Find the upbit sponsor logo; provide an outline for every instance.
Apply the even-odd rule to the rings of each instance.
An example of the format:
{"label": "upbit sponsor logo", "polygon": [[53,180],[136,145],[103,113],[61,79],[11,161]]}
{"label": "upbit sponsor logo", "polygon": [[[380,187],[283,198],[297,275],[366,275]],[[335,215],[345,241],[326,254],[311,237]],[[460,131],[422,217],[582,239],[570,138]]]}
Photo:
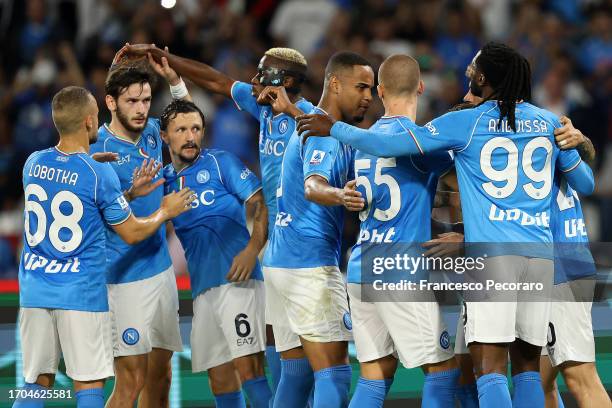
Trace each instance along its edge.
{"label": "upbit sponsor logo", "polygon": [[565,236],[568,238],[573,238],[579,236],[587,237],[587,232],[584,220],[581,218],[579,219],[571,219],[565,220],[564,225]]}
{"label": "upbit sponsor logo", "polygon": [[279,140],[275,141],[270,139],[264,139],[266,140],[259,143],[259,149],[260,153],[268,155],[273,155],[279,157],[283,155],[285,148],[285,143],[283,140]]}
{"label": "upbit sponsor logo", "polygon": [[527,226],[536,225],[538,226],[549,227],[550,217],[547,212],[541,212],[537,213],[533,216],[517,208],[503,210],[499,208],[494,204],[491,204],[489,215],[489,219],[493,221],[512,221],[519,222],[520,225]]}
{"label": "upbit sponsor logo", "polygon": [[24,269],[33,271],[42,268],[44,273],[57,273],[76,272],[80,272],[80,262],[78,257],[67,260],[63,262],[59,262],[54,259],[48,259],[42,256],[30,253],[25,253],[23,261]]}

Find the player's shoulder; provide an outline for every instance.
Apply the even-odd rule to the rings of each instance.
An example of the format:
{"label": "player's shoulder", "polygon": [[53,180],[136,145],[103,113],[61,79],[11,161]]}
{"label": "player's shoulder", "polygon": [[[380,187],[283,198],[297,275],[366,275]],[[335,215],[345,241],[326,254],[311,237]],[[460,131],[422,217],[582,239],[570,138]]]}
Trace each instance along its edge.
{"label": "player's shoulder", "polygon": [[203,156],[207,156],[213,159],[218,164],[220,172],[227,166],[232,166],[236,164],[242,164],[242,163],[238,156],[228,151],[219,149],[204,149],[201,154]]}
{"label": "player's shoulder", "polygon": [[29,155],[24,164],[24,168],[30,164],[42,158],[46,155],[55,151],[55,148],[51,147],[52,148],[49,148],[33,152]]}
{"label": "player's shoulder", "polygon": [[306,114],[312,113],[315,108],[315,105],[314,105],[309,101],[303,98],[300,98],[295,104],[298,109],[299,109]]}
{"label": "player's shoulder", "polygon": [[527,102],[523,102],[516,105],[516,109],[519,116],[522,112],[529,116],[539,118],[545,120],[550,123],[554,125],[554,127],[560,127],[560,120],[558,115],[553,112],[543,108],[537,106]]}
{"label": "player's shoulder", "polygon": [[160,130],[160,122],[159,118],[154,118],[150,117],[147,119],[147,123],[145,127],[144,131],[148,131],[147,130],[155,132],[159,134]]}

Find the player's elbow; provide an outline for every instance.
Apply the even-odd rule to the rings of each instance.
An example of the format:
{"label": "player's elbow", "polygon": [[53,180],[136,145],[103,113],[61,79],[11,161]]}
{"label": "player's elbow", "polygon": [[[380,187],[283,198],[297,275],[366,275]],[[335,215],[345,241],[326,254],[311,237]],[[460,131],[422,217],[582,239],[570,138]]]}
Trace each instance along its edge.
{"label": "player's elbow", "polygon": [[135,234],[123,234],[125,235],[121,235],[122,240],[128,244],[129,245],[134,245],[141,241]]}

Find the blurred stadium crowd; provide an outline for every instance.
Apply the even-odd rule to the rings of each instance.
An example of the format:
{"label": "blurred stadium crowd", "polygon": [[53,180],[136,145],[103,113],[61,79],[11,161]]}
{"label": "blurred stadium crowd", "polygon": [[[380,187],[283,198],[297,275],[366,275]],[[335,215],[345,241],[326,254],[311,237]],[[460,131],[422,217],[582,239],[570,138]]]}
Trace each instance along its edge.
{"label": "blurred stadium crowd", "polygon": [[[466,90],[465,68],[483,43],[492,39],[508,42],[528,57],[532,65],[535,104],[571,118],[575,126],[592,139],[598,153],[597,192],[588,202],[585,215],[592,241],[612,241],[612,71],[612,1],[582,0],[225,0],[178,0],[172,9],[163,8],[158,0],[0,0],[0,278],[15,278],[23,226],[21,176],[22,164],[32,151],[46,148],[56,143],[57,134],[52,123],[50,101],[55,92],[66,85],[79,85],[89,87],[99,102],[101,123],[111,120],[104,101],[104,81],[115,52],[125,43],[154,43],[159,46],[168,46],[172,53],[205,62],[237,79],[248,81],[254,75],[260,55],[271,46],[289,46],[302,52],[309,61],[309,75],[303,96],[314,103],[318,102],[323,83],[323,70],[328,59],[336,50],[349,49],[365,56],[376,66],[386,57],[397,52],[414,56],[420,63],[426,90],[419,102],[418,124],[422,124],[460,102]],[[188,85],[196,103],[203,109],[207,117],[206,141],[208,145],[234,152],[254,170],[258,169],[258,124],[245,113],[239,112],[231,102]],[[171,98],[166,84],[160,81],[154,94],[151,115],[158,115]],[[363,126],[370,126],[382,113],[382,104],[373,104]],[[355,236],[358,227],[357,222],[348,222],[346,236]]]}

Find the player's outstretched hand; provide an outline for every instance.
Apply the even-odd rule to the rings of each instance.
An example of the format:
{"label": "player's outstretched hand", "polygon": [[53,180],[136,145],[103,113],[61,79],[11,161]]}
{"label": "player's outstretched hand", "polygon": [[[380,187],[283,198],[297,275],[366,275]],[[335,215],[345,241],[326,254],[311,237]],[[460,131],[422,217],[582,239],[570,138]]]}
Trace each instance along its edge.
{"label": "player's outstretched hand", "polygon": [[297,124],[297,128],[299,135],[303,137],[304,140],[311,136],[329,136],[332,127],[335,121],[331,116],[323,114],[308,114],[299,116],[296,118]]}
{"label": "player's outstretched hand", "polygon": [[164,183],[165,179],[161,178],[153,183],[153,181],[162,167],[161,163],[155,164],[155,160],[151,159],[149,160],[145,160],[140,168],[135,168],[132,177],[132,185],[127,192],[127,199],[130,201],[138,197],[144,196],[149,194]]}
{"label": "player's outstretched hand", "polygon": [[360,192],[356,190],[356,180],[350,180],[345,184],[343,191],[343,204],[346,209],[350,211],[362,211],[365,206],[365,200],[362,196]]}
{"label": "player's outstretched hand", "polygon": [[422,244],[422,247],[429,249],[423,255],[430,257],[446,257],[460,254],[463,249],[464,243],[464,235],[456,232],[446,232],[448,233],[439,234],[438,238],[432,239]]}
{"label": "player's outstretched hand", "polygon": [[156,60],[163,55],[163,51],[154,44],[131,44],[127,43],[124,50],[123,55],[128,58],[140,58],[147,57],[150,53]]}
{"label": "player's outstretched hand", "polygon": [[117,153],[113,152],[99,152],[91,155],[91,156],[94,160],[102,163],[111,162],[117,161],[119,157]]}
{"label": "player's outstretched hand", "polygon": [[560,149],[565,150],[576,148],[576,147],[585,142],[585,137],[580,130],[576,129],[573,125],[570,119],[566,116],[561,116],[560,121],[562,127],[555,129],[554,132],[556,142]]}
{"label": "player's outstretched hand", "polygon": [[[168,83],[170,85],[174,86],[180,84],[180,78],[174,69],[169,66],[168,59],[164,56],[161,57],[161,63],[156,61],[151,53],[152,52],[147,52],[147,58],[149,63],[156,73],[164,78]],[[169,53],[168,47],[165,47],[165,52]]]}
{"label": "player's outstretched hand", "polygon": [[247,247],[237,255],[234,258],[228,274],[226,275],[226,279],[231,282],[242,282],[249,279],[256,264],[258,253],[250,248]]}
{"label": "player's outstretched hand", "polygon": [[171,193],[165,196],[164,195],[160,209],[164,211],[167,219],[171,219],[191,209],[191,203],[195,200],[196,196],[194,192],[187,187],[186,187],[179,191]]}

